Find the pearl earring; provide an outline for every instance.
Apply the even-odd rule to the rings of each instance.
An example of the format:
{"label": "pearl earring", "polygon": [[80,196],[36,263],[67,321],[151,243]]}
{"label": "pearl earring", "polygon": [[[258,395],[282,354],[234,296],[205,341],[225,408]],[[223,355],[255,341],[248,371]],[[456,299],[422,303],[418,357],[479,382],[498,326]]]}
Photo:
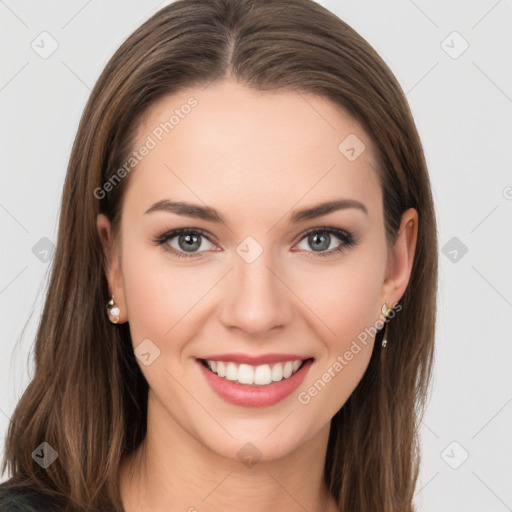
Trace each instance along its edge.
{"label": "pearl earring", "polygon": [[387,303],[384,303],[382,307],[381,311],[384,316],[386,319],[384,334],[382,342],[382,347],[386,347],[388,341],[387,336],[388,324],[388,320],[392,311],[392,309],[387,308]]}
{"label": "pearl earring", "polygon": [[109,319],[112,323],[116,324],[119,322],[120,314],[120,310],[119,306],[115,303],[114,299],[114,295],[112,295],[112,299],[107,303],[107,312]]}

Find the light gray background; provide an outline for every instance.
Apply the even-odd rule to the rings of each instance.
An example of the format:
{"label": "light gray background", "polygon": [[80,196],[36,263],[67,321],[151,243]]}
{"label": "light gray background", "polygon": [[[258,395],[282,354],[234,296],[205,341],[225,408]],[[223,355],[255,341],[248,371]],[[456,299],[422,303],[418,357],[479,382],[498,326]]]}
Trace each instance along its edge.
{"label": "light gray background", "polygon": [[[421,512],[482,512],[512,510],[512,330],[511,241],[512,183],[511,165],[512,117],[511,34],[512,8],[510,0],[454,1],[397,0],[393,2],[335,0],[320,2],[351,25],[374,46],[393,71],[407,94],[421,136],[432,178],[439,225],[440,251],[440,279],[435,380],[422,431],[423,462],[415,499]],[[0,99],[2,112],[0,137],[2,165],[0,197],[1,247],[0,312],[2,335],[0,366],[0,439],[2,446],[11,413],[29,380],[33,368],[31,349],[41,310],[51,256],[51,241],[55,241],[62,185],[73,139],[90,90],[113,52],[132,31],[167,2],[77,0],[64,2],[0,0],[1,46]],[[46,30],[59,45],[55,52],[44,60],[31,46],[33,41],[39,52],[52,48],[50,38],[39,35]]]}

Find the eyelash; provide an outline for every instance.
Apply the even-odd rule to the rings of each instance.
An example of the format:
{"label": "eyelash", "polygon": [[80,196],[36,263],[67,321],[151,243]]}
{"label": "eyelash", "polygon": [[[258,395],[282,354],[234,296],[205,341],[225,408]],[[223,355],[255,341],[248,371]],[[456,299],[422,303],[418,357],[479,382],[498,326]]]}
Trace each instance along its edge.
{"label": "eyelash", "polygon": [[[334,236],[339,239],[342,243],[337,247],[328,251],[305,251],[321,257],[326,257],[341,253],[356,243],[353,233],[337,228],[323,226],[310,229],[302,235],[299,241],[300,242],[311,234],[316,233],[327,233]],[[153,240],[155,244],[162,247],[164,251],[168,252],[179,258],[200,258],[205,257],[200,254],[206,251],[202,251],[188,254],[183,251],[178,251],[167,244],[168,241],[182,234],[194,234],[202,236],[212,243],[207,234],[202,229],[181,228],[167,232]]]}

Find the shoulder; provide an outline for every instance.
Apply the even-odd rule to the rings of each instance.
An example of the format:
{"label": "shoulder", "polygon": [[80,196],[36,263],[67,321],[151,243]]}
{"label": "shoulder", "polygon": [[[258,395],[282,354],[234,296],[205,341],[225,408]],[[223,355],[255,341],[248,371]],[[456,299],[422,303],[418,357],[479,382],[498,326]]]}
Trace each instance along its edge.
{"label": "shoulder", "polygon": [[50,510],[48,501],[41,492],[26,486],[15,486],[4,483],[0,485],[0,511],[5,512],[44,512]]}

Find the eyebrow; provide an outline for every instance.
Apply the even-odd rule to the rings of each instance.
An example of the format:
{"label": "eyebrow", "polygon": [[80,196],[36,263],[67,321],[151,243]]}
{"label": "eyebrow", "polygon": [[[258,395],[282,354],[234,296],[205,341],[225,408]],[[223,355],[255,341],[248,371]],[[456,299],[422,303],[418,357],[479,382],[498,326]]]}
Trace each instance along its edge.
{"label": "eyebrow", "polygon": [[[155,203],[144,213],[147,214],[158,211],[162,211],[174,213],[179,215],[197,218],[217,223],[225,223],[225,219],[213,208],[206,206],[202,206],[180,201],[172,201],[165,199]],[[350,208],[357,209],[368,215],[368,211],[365,205],[358,201],[350,199],[339,199],[322,203],[296,211],[291,215],[290,222],[297,223],[316,218],[339,210],[350,209]]]}

